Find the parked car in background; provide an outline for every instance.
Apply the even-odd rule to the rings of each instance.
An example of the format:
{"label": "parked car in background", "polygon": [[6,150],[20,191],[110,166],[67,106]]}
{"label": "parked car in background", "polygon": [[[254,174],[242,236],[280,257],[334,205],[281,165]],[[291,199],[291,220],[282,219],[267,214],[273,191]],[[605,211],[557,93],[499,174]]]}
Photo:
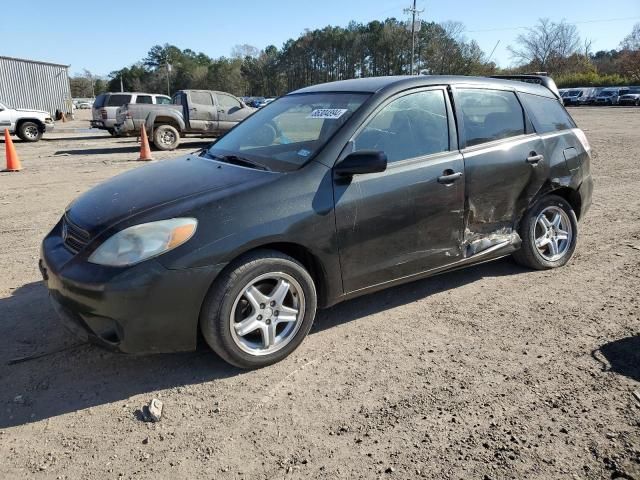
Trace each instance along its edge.
{"label": "parked car in background", "polygon": [[118,109],[114,126],[117,134],[126,135],[138,135],[144,122],[155,147],[161,150],[172,150],[178,147],[182,135],[196,134],[200,136],[217,137],[225,133],[254,112],[254,108],[249,107],[236,97],[225,92],[202,90],[182,90],[175,93],[172,99],[172,104],[157,105],[134,103],[129,103]]}
{"label": "parked car in background", "polygon": [[115,135],[116,113],[119,107],[126,104],[171,104],[171,99],[169,96],[149,93],[129,92],[110,92],[98,95],[95,100],[92,106],[92,120],[90,121],[91,127],[106,130],[112,135]]}
{"label": "parked car in background", "polygon": [[8,129],[10,134],[15,134],[22,140],[28,142],[35,142],[39,141],[45,132],[53,130],[54,126],[54,121],[49,112],[43,110],[12,108],[3,103],[0,103],[0,131],[4,131],[5,128]]}
{"label": "parked car in background", "polygon": [[600,106],[607,105],[618,105],[621,92],[626,91],[627,90],[616,87],[603,88],[596,98],[595,104]]}
{"label": "parked car in background", "polygon": [[93,105],[93,103],[87,102],[81,102],[77,104],[77,108],[80,109],[91,109]]}
{"label": "parked car in background", "polygon": [[584,95],[585,91],[584,89],[571,89],[566,92],[564,96],[562,96],[563,104],[566,106],[573,105],[577,105],[580,98]]}
{"label": "parked car in background", "polygon": [[619,101],[619,105],[631,105],[640,106],[640,87],[630,87],[625,93],[620,96]]}
{"label": "parked car in background", "polygon": [[[579,234],[578,223],[591,205],[590,145],[559,101],[556,88],[501,79],[424,75],[407,77],[372,77],[312,86],[290,93],[258,111],[205,150],[130,170],[88,191],[71,203],[42,243],[40,266],[56,313],[86,340],[129,353],[195,350],[201,332],[208,345],[226,361],[242,368],[260,368],[284,359],[298,347],[312,327],[318,308],[418,279],[511,255],[525,267],[541,270],[563,267],[572,257]],[[181,93],[195,107],[194,90]]]}
{"label": "parked car in background", "polygon": [[577,104],[582,106],[593,105],[596,99],[602,88],[594,87],[590,87],[583,89],[583,95],[578,99]]}
{"label": "parked car in background", "polygon": [[248,100],[247,105],[253,108],[259,108],[259,104],[260,105],[265,101],[265,97],[251,97],[249,101]]}

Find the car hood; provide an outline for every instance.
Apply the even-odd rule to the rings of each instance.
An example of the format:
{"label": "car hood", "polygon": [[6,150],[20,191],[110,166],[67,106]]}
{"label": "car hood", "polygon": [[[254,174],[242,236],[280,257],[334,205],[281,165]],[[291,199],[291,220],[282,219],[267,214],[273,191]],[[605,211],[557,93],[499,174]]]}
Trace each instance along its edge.
{"label": "car hood", "polygon": [[28,109],[16,108],[15,111],[22,113],[36,113],[38,114],[50,116],[50,114],[48,111],[33,109]]}
{"label": "car hood", "polygon": [[124,220],[155,208],[174,203],[187,198],[228,189],[251,188],[258,184],[270,181],[280,174],[237,166],[219,162],[195,155],[186,155],[175,159],[151,164],[121,174],[97,186],[83,194],[70,204],[65,214],[70,221],[87,232],[92,237]]}

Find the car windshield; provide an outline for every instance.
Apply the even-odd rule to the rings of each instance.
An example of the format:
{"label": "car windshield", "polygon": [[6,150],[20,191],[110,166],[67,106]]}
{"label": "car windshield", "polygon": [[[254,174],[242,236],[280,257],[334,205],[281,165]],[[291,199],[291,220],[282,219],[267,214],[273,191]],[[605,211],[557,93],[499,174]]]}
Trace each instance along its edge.
{"label": "car windshield", "polygon": [[221,159],[230,158],[256,164],[277,171],[289,171],[297,169],[310,160],[365,101],[370,95],[365,93],[310,93],[284,96],[270,103],[249,117],[211,146],[206,153],[210,156]]}
{"label": "car windshield", "polygon": [[0,100],[0,105],[5,107],[7,109],[12,109],[12,107],[6,103],[4,101]]}
{"label": "car windshield", "polygon": [[583,91],[577,90],[573,90],[569,92],[569,96],[579,96],[582,92]]}
{"label": "car windshield", "polygon": [[639,94],[640,92],[640,88],[631,88],[625,93],[628,94]]}
{"label": "car windshield", "polygon": [[614,92],[612,91],[602,91],[600,95],[604,97],[614,96]]}

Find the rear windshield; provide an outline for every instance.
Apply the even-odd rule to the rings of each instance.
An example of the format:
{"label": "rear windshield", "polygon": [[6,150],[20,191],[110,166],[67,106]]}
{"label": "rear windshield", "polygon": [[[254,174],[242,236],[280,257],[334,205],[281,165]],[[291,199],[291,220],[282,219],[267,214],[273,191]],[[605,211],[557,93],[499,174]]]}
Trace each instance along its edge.
{"label": "rear windshield", "polygon": [[125,104],[130,103],[132,97],[131,95],[117,94],[112,94],[107,101],[106,106],[115,107],[119,107]]}
{"label": "rear windshield", "polygon": [[107,96],[106,94],[101,94],[96,97],[96,98],[93,105],[94,108],[99,108],[103,107],[105,100]]}
{"label": "rear windshield", "polygon": [[522,100],[537,133],[544,133],[575,128],[575,124],[565,109],[556,99],[525,93],[520,93]]}

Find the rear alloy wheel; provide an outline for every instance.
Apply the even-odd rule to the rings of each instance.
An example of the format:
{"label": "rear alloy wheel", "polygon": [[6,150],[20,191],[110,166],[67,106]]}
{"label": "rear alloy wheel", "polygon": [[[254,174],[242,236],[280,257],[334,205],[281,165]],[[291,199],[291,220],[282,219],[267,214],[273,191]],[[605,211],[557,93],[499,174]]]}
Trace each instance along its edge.
{"label": "rear alloy wheel", "polygon": [[24,141],[29,142],[36,142],[40,140],[42,136],[42,131],[37,123],[28,121],[20,124],[18,128],[17,133],[18,137]]}
{"label": "rear alloy wheel", "polygon": [[176,149],[180,141],[180,135],[177,129],[170,125],[158,125],[160,126],[154,127],[153,140],[154,145],[157,149],[165,151]]}
{"label": "rear alloy wheel", "polygon": [[525,266],[536,269],[547,269],[559,267],[565,265],[572,256],[576,246],[578,227],[576,215],[569,203],[559,196],[551,195],[542,198],[525,214],[520,227],[520,233],[522,240],[522,248],[513,254],[514,259],[519,263]]}
{"label": "rear alloy wheel", "polygon": [[315,316],[317,301],[315,285],[311,277],[304,267],[293,258],[276,251],[264,250],[251,253],[230,266],[215,283],[205,301],[200,320],[202,333],[210,347],[227,362],[242,368],[260,368],[280,361],[296,349],[310,330]]}

